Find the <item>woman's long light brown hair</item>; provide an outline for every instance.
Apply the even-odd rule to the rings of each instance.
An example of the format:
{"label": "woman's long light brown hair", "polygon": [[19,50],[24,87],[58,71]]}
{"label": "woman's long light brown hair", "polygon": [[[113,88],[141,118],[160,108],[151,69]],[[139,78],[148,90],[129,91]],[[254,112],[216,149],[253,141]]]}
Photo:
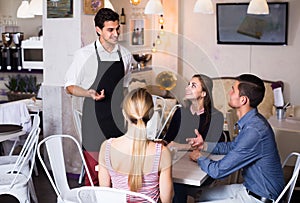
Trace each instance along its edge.
{"label": "woman's long light brown hair", "polygon": [[137,192],[142,186],[142,182],[144,163],[148,141],[147,142],[146,125],[150,119],[153,113],[153,102],[151,94],[144,89],[140,88],[132,91],[125,97],[123,104],[123,108],[125,115],[131,123],[127,126],[135,128],[129,131],[134,133],[129,136],[134,139],[133,143],[130,172],[128,179],[128,184],[131,191]]}

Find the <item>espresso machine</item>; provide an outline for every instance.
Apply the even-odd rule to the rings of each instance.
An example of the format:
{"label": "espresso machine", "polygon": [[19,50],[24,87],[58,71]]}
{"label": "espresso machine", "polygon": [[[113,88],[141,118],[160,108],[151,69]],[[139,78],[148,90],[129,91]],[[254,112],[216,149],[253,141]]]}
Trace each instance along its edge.
{"label": "espresso machine", "polygon": [[1,69],[4,70],[21,70],[22,66],[21,61],[22,63],[21,54],[21,43],[25,35],[21,32],[5,32],[3,33],[2,34],[2,39],[3,45],[1,48]]}
{"label": "espresso machine", "polygon": [[21,32],[14,32],[16,33],[11,33],[14,46],[11,46],[11,65],[13,69],[21,70],[22,68],[21,50],[21,43],[24,38],[24,34]]}
{"label": "espresso machine", "polygon": [[2,33],[2,40],[3,46],[1,48],[1,69],[4,70],[11,70],[10,55],[10,45],[12,44],[12,40],[11,36],[9,32],[6,32]]}

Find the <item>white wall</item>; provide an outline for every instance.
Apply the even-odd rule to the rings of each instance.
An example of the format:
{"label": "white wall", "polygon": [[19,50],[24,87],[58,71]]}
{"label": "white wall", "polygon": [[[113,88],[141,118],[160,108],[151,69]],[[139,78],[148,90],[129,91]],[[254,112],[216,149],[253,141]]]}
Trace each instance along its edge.
{"label": "white wall", "polygon": [[[300,104],[300,96],[298,88],[300,84],[298,77],[300,74],[299,63],[300,41],[299,16],[300,1],[296,0],[290,0],[289,15],[288,46],[282,46],[232,45],[218,45],[216,42],[216,15],[206,15],[192,12],[195,1],[187,0],[189,1],[181,1],[180,9],[180,24],[183,37],[182,44],[182,57],[187,62],[182,64],[183,73],[188,72],[186,75],[190,74],[188,71],[193,67],[212,76],[235,76],[247,72],[255,74],[266,80],[282,80],[285,84],[285,88],[284,92],[286,101],[289,101],[293,104]],[[213,0],[213,4],[217,3],[234,2],[234,0]],[[242,2],[240,0],[236,2]]]}
{"label": "white wall", "polygon": [[[288,46],[260,46],[238,45],[218,45],[216,42],[216,18],[215,14],[209,15],[200,14],[191,12],[196,1],[192,0],[185,1],[180,1],[179,20],[179,41],[180,41],[178,58],[181,64],[178,71],[183,74],[186,78],[190,77],[192,71],[200,69],[200,71],[213,76],[234,76],[246,72],[250,72],[258,75],[265,79],[272,80],[281,80],[285,82],[285,99],[295,104],[300,104],[300,94],[297,94],[297,89],[300,83],[297,77],[300,71],[298,67],[299,59],[298,55],[300,47],[299,13],[300,1],[294,0],[289,0],[290,4],[289,27]],[[45,84],[62,85],[64,75],[71,60],[74,50],[94,40],[95,36],[93,21],[93,15],[82,15],[81,22],[78,16],[82,14],[82,9],[76,9],[76,5],[81,4],[81,1],[75,1],[74,7],[75,13],[73,19],[51,19],[46,21],[47,26],[46,41],[47,52],[46,57],[48,62],[45,72]],[[38,16],[32,19],[17,19],[17,22],[20,27],[20,31],[24,31],[26,38],[30,36],[37,35],[38,29],[42,24],[42,17]],[[0,16],[11,16],[16,19],[16,12],[21,0],[0,0]],[[119,13],[123,6],[127,15],[127,21],[130,17],[130,9],[133,8],[128,1],[111,0]],[[214,5],[218,2],[249,2],[245,0],[213,0]],[[158,60],[157,64],[170,66],[169,60]],[[175,27],[169,27],[168,30],[175,35],[178,34],[172,29]],[[81,30],[81,35],[80,37],[77,29]],[[170,10],[170,5],[164,8]],[[167,4],[167,0],[162,1]],[[171,18],[166,15],[165,18]],[[145,2],[140,6],[144,6]]]}

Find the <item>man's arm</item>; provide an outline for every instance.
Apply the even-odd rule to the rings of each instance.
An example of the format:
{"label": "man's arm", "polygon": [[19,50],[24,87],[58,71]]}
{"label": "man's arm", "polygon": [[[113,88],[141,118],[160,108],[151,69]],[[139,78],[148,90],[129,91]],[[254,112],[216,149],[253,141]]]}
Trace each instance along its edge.
{"label": "man's arm", "polygon": [[71,94],[75,96],[84,97],[90,97],[97,101],[102,99],[105,98],[104,89],[100,91],[100,94],[95,91],[96,90],[91,89],[87,90],[81,87],[75,85],[71,85],[67,87],[66,88],[67,93]]}

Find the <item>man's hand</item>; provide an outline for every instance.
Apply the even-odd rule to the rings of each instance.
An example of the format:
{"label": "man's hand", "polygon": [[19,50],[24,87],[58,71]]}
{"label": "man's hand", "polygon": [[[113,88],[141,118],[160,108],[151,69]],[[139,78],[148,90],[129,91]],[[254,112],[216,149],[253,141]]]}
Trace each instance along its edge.
{"label": "man's hand", "polygon": [[187,144],[190,144],[193,149],[197,149],[202,150],[203,148],[204,143],[203,139],[201,135],[197,129],[194,130],[194,131],[196,135],[196,138],[188,138],[185,140],[189,143]]}
{"label": "man's hand", "polygon": [[191,160],[195,161],[196,163],[199,157],[200,158],[202,155],[200,151],[198,150],[193,150],[190,154],[189,156]]}
{"label": "man's hand", "polygon": [[105,98],[104,90],[103,88],[100,92],[100,94],[95,91],[96,90],[90,89],[89,88],[88,93],[93,99],[97,101],[101,100]]}

